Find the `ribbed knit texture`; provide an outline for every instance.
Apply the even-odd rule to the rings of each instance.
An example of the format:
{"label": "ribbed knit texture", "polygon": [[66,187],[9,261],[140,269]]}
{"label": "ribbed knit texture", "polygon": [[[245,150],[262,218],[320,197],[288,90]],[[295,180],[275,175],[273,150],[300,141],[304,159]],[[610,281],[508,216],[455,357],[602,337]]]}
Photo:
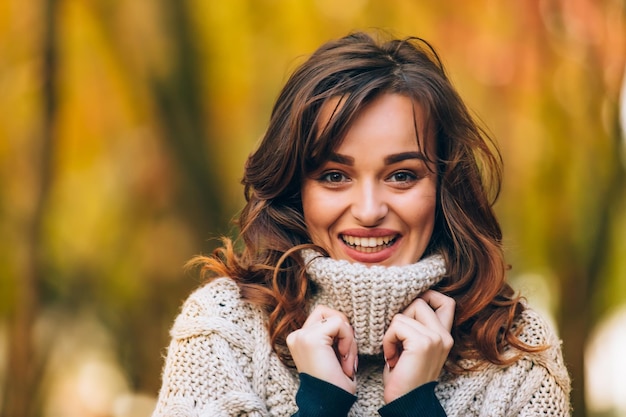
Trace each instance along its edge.
{"label": "ribbed knit texture", "polygon": [[443,258],[439,255],[432,256],[410,265],[398,267],[371,266],[323,257],[315,251],[307,250],[301,252],[307,265],[306,269],[312,281],[319,285],[320,291],[316,298],[316,304],[324,304],[345,314],[354,328],[360,354],[372,355],[382,353],[382,341],[384,334],[394,315],[400,312],[422,293],[440,281],[445,273],[445,264]]}
{"label": "ribbed knit texture", "polygon": [[[172,340],[169,347],[162,377],[163,381],[154,417],[169,416],[217,417],[222,416],[290,416],[296,412],[295,396],[299,385],[297,371],[285,367],[270,347],[265,314],[257,308],[241,300],[236,282],[228,278],[218,278],[197,290],[186,301],[171,331]],[[384,405],[382,375],[384,363],[381,355],[369,355],[380,351],[379,340],[391,317],[409,303],[417,295],[437,282],[443,273],[438,256],[404,267],[367,267],[326,258],[313,261],[306,270],[320,289],[315,303],[323,303],[343,311],[350,319],[357,332],[361,354],[357,379],[357,399],[348,416],[378,416],[377,410]],[[522,327],[521,339],[532,345],[549,344],[551,348],[538,354],[529,354],[506,368],[486,363],[480,371],[456,377],[443,371],[435,392],[448,416],[569,416],[569,377],[563,363],[558,339],[537,313],[529,309],[522,314],[516,325]],[[396,282],[415,282],[406,291],[393,289]],[[310,260],[316,253],[304,253],[305,259]],[[370,283],[361,287],[362,279],[371,279]],[[385,302],[376,302],[378,296],[384,297]]]}

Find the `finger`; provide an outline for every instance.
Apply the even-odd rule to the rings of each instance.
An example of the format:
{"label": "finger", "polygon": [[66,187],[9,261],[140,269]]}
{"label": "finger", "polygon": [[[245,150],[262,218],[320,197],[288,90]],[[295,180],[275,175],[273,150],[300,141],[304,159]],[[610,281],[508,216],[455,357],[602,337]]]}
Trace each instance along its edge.
{"label": "finger", "polygon": [[333,327],[337,325],[344,326],[344,322],[337,318],[327,320],[324,324],[320,322],[316,325],[311,325],[308,329],[302,328],[289,334],[286,341],[291,355],[299,373],[305,373],[332,384],[336,385],[349,392],[354,393],[356,389],[355,379],[352,372],[346,373],[343,368],[342,363],[338,360],[336,350],[333,345],[334,337],[328,334],[338,333]]}
{"label": "finger", "polygon": [[393,369],[396,365],[402,349],[402,345],[395,331],[393,331],[391,326],[385,334],[382,342],[383,354],[386,366]]}
{"label": "finger", "polygon": [[354,379],[355,371],[358,356],[356,339],[354,335],[354,331],[347,318],[343,313],[323,305],[317,305],[305,322],[302,328],[307,329],[317,326],[322,333],[328,338],[327,343],[333,347],[342,370],[347,377]]}
{"label": "finger", "polygon": [[[346,321],[341,321],[338,326],[336,336],[335,335],[337,356],[340,361],[342,369],[345,375],[353,379],[356,372],[357,362],[357,344],[353,328]],[[334,317],[328,320],[341,320]]]}
{"label": "finger", "polygon": [[423,299],[419,297],[413,301],[410,306],[405,309],[402,313],[403,316],[406,316],[414,320],[439,333],[449,333],[449,331],[441,321],[439,317],[427,302]]}
{"label": "finger", "polygon": [[432,290],[428,290],[420,296],[435,312],[437,316],[448,332],[451,330],[454,319],[456,304],[454,299],[439,292]]}
{"label": "finger", "polygon": [[440,343],[443,348],[447,350],[451,349],[454,343],[454,341],[450,333],[450,329],[442,322],[440,317],[437,314],[425,300],[418,298],[411,305],[407,311],[406,315],[403,311],[403,315],[411,317],[413,322],[425,326],[423,327],[416,327],[415,329],[424,335],[429,337],[432,342],[436,344]]}
{"label": "finger", "polygon": [[432,311],[431,309],[429,312],[434,325],[430,327],[422,322],[413,319],[403,314],[398,314],[394,317],[390,326],[383,338],[383,353],[388,364],[392,369],[400,357],[405,351],[416,352],[419,354],[425,354],[430,350],[434,349],[448,353],[454,342],[450,334],[445,330]]}
{"label": "finger", "polygon": [[331,317],[339,317],[343,322],[349,323],[346,315],[338,311],[323,305],[317,305],[313,310],[303,325],[303,328],[326,320]]}
{"label": "finger", "polygon": [[390,368],[394,368],[403,350],[403,344],[411,334],[415,334],[415,332],[419,331],[416,327],[421,325],[413,319],[401,314],[397,314],[393,319],[388,329],[383,336],[383,353],[386,363]]}

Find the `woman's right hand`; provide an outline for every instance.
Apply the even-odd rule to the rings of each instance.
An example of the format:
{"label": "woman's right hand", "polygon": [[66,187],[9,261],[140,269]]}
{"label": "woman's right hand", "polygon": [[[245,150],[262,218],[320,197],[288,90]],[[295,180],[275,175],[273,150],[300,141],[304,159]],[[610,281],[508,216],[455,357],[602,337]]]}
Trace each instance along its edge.
{"label": "woman's right hand", "polygon": [[298,372],[307,374],[335,385],[352,394],[356,392],[357,345],[353,329],[345,315],[339,311],[320,305],[315,308],[305,322],[302,328],[290,333],[286,340],[287,345],[297,368]]}

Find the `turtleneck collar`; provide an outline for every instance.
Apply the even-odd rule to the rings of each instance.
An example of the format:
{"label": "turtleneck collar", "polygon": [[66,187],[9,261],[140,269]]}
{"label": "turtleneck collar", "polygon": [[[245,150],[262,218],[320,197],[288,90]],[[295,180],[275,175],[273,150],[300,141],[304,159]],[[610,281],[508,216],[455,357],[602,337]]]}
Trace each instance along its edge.
{"label": "turtleneck collar", "polygon": [[313,305],[322,304],[344,313],[348,318],[355,331],[359,353],[365,355],[376,355],[382,353],[382,339],[394,315],[400,312],[422,293],[439,282],[446,272],[444,258],[440,255],[433,255],[410,265],[388,267],[377,265],[372,266],[324,257],[318,252],[311,250],[302,250],[302,256],[306,264],[306,270],[309,277],[318,287],[318,292],[315,297]]}

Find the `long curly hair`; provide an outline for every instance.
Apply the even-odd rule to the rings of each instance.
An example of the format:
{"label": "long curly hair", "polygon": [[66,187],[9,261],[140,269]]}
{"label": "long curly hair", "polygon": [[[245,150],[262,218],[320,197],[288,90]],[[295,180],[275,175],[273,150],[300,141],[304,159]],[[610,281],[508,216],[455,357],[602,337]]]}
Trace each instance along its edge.
{"label": "long curly hair", "polygon": [[[267,314],[272,347],[287,366],[293,365],[285,341],[288,334],[301,327],[306,319],[314,289],[307,278],[304,265],[297,253],[303,247],[312,246],[303,215],[300,187],[305,176],[317,169],[340,144],[351,124],[366,105],[382,94],[401,94],[410,97],[421,106],[428,124],[425,131],[433,132],[437,154],[427,156],[437,165],[438,193],[433,234],[424,256],[439,252],[446,259],[447,275],[436,289],[456,299],[456,312],[452,333],[455,343],[446,366],[450,372],[463,372],[462,359],[483,359],[496,364],[512,363],[523,353],[540,349],[523,344],[517,337],[512,323],[525,307],[505,280],[507,266],[503,254],[501,229],[492,208],[500,190],[502,167],[501,157],[490,136],[473,118],[447,76],[440,58],[430,44],[419,38],[394,39],[378,41],[368,34],[359,32],[325,43],[294,71],[280,93],[273,108],[268,128],[259,146],[247,159],[243,181],[246,202],[238,221],[240,231],[237,243],[225,238],[222,246],[210,256],[195,257],[189,264],[200,267],[205,276],[230,276],[238,283],[243,299],[261,307]],[[319,127],[320,109],[330,98],[342,97],[342,104],[323,128]],[[516,348],[517,356],[504,353],[511,346]]]}

